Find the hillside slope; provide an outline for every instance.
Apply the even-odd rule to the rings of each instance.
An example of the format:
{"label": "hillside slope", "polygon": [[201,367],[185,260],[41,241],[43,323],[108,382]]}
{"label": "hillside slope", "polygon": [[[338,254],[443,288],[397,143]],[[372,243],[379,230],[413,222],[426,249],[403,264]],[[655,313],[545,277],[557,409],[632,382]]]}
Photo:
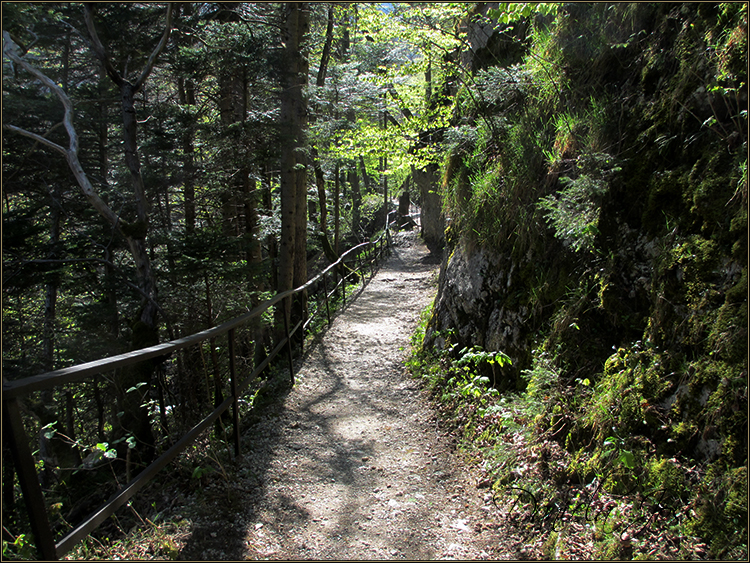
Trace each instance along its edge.
{"label": "hillside slope", "polygon": [[[473,86],[465,88],[443,171],[443,194],[450,223],[438,294],[426,331],[422,355],[437,363],[422,371],[464,419],[467,434],[496,456],[488,464],[498,490],[524,476],[501,450],[501,436],[510,428],[491,384],[525,413],[529,443],[554,445],[562,452],[556,476],[537,470],[561,487],[586,485],[613,494],[661,495],[661,503],[677,516],[660,523],[677,535],[705,540],[707,557],[735,557],[747,554],[747,10],[744,4],[565,4],[555,16],[538,16],[527,24],[498,28],[475,57]],[[633,548],[628,540],[601,552],[608,556],[627,555]],[[534,455],[534,464],[547,466],[544,455]],[[498,361],[497,351],[507,355],[512,363]],[[474,381],[476,393],[461,392]]]}

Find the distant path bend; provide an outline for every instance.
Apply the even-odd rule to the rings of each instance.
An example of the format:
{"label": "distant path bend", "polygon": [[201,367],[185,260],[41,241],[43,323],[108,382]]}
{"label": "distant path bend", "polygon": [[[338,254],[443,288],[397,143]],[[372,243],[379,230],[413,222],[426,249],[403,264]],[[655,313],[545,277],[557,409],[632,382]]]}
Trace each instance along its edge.
{"label": "distant path bend", "polygon": [[420,313],[436,294],[438,261],[412,232],[395,235],[393,253],[358,298],[339,314],[322,339],[311,348],[297,372],[297,383],[279,406],[268,410],[243,438],[242,482],[235,485],[228,500],[216,502],[216,511],[224,510],[232,528],[220,530],[215,518],[197,523],[182,558],[358,559],[488,559],[500,556],[501,543],[489,521],[494,510],[488,490],[476,488],[476,480],[455,456],[451,440],[439,426],[435,412],[418,381],[411,379],[404,365]]}

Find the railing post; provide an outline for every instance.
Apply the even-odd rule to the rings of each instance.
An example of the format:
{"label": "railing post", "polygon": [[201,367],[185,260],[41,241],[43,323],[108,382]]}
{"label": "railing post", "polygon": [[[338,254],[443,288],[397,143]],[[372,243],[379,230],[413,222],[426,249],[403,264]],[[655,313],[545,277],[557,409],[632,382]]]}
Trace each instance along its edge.
{"label": "railing post", "polygon": [[346,286],[348,274],[346,272],[346,265],[345,261],[342,261],[343,270],[342,268],[342,270],[344,273],[342,277],[341,285],[342,289],[342,295],[343,305],[346,306]]}
{"label": "railing post", "polygon": [[292,295],[283,300],[284,306],[284,325],[287,344],[288,358],[291,384],[295,385],[295,378],[293,364],[292,349],[292,345],[289,328],[289,318],[291,307],[291,303]]}
{"label": "railing post", "polygon": [[328,295],[326,278],[326,274],[324,273],[322,277],[323,277],[324,296],[325,302],[326,311],[328,323],[329,327],[331,324],[331,319],[328,299]]}
{"label": "railing post", "polygon": [[233,328],[228,331],[228,343],[229,363],[230,379],[233,402],[233,433],[235,453],[237,457],[240,455],[240,442],[239,419],[239,410],[236,375],[235,350],[235,329]]}
{"label": "railing post", "polygon": [[17,398],[13,397],[4,402],[3,415],[3,429],[10,439],[10,447],[24,499],[28,511],[32,533],[35,539],[37,550],[41,560],[58,560],[53,534],[50,528],[44,498],[31,452],[28,445],[28,437],[24,429]]}
{"label": "railing post", "polygon": [[339,284],[339,276],[338,267],[333,269],[334,278],[333,276],[334,287],[334,292],[338,290]]}

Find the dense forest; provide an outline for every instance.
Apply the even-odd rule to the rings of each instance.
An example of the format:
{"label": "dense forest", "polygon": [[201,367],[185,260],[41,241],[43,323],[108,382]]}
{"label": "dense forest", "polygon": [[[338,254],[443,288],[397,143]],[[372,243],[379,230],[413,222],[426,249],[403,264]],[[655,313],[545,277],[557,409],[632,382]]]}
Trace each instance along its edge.
{"label": "dense forest", "polygon": [[[437,217],[441,206],[422,170],[439,155],[429,135],[450,116],[449,78],[457,67],[449,58],[462,42],[455,29],[468,8],[462,5],[381,7],[372,4],[280,3],[4,3],[3,7],[3,381],[12,381],[180,338],[234,318],[277,293],[300,285],[347,249],[382,232],[393,200],[411,190],[413,200],[428,199]],[[227,344],[213,340],[168,358],[98,376],[86,382],[31,394],[20,406],[55,530],[59,537],[115,490],[117,478],[131,477],[227,395]],[[238,333],[239,371],[261,363],[279,339],[280,309]],[[26,519],[10,453],[3,449],[4,542],[25,547]],[[305,295],[292,304],[291,321],[308,317]],[[266,389],[259,380],[242,405],[247,411]],[[443,235],[438,223],[427,221],[427,238]],[[231,421],[222,419],[215,436],[221,441]]]}
{"label": "dense forest", "polygon": [[[392,3],[7,3],[3,3],[3,379],[11,381],[179,338],[234,318],[277,293],[298,286],[354,246],[380,234],[399,199],[420,205],[422,238],[444,256],[435,304],[424,316],[410,364],[464,435],[466,451],[485,469],[494,491],[514,490],[540,507],[585,502],[607,507],[609,529],[588,532],[599,557],[652,557],[649,533],[664,543],[662,552],[674,558],[739,558],[747,556],[747,9],[745,3]],[[23,415],[57,534],[62,534],[110,493],[104,481],[148,462],[228,392],[219,375],[228,363],[226,346],[212,341],[160,362],[29,397]],[[3,554],[27,557],[27,521],[3,435]],[[248,366],[260,364],[278,340],[278,310],[240,335],[241,357]],[[571,531],[536,514],[523,521],[553,559]],[[620,535],[617,522],[646,515],[641,538]],[[307,318],[309,304],[303,296],[291,305],[292,320]],[[225,430],[218,424],[206,446],[221,444]],[[177,472],[195,478],[190,459]],[[250,410],[263,387],[259,385],[244,406]]]}

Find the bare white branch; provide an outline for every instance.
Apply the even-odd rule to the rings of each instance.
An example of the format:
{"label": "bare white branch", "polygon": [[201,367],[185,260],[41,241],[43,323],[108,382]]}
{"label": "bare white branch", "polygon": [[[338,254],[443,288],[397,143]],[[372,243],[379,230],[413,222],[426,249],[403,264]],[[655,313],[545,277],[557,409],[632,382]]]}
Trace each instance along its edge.
{"label": "bare white branch", "polygon": [[8,124],[3,124],[4,129],[10,130],[34,140],[45,145],[50,148],[59,152],[67,158],[67,150],[63,147],[49,140],[42,136],[24,129]]}
{"label": "bare white branch", "polygon": [[19,47],[11,38],[7,31],[3,31],[3,51],[4,55],[28,72],[55,93],[62,103],[64,108],[63,123],[69,138],[69,145],[67,149],[39,135],[5,123],[3,127],[33,139],[65,155],[70,168],[77,180],[82,191],[91,205],[114,227],[120,228],[119,218],[109,206],[99,196],[82,167],[78,158],[78,137],[72,121],[73,115],[73,106],[70,99],[61,87],[39,70],[31,65],[18,54]]}
{"label": "bare white branch", "polygon": [[159,43],[151,54],[141,74],[134,85],[135,91],[139,90],[152,70],[157,58],[165,47],[170,35],[172,27],[172,16],[173,4],[169,2],[167,9],[165,30]]}

